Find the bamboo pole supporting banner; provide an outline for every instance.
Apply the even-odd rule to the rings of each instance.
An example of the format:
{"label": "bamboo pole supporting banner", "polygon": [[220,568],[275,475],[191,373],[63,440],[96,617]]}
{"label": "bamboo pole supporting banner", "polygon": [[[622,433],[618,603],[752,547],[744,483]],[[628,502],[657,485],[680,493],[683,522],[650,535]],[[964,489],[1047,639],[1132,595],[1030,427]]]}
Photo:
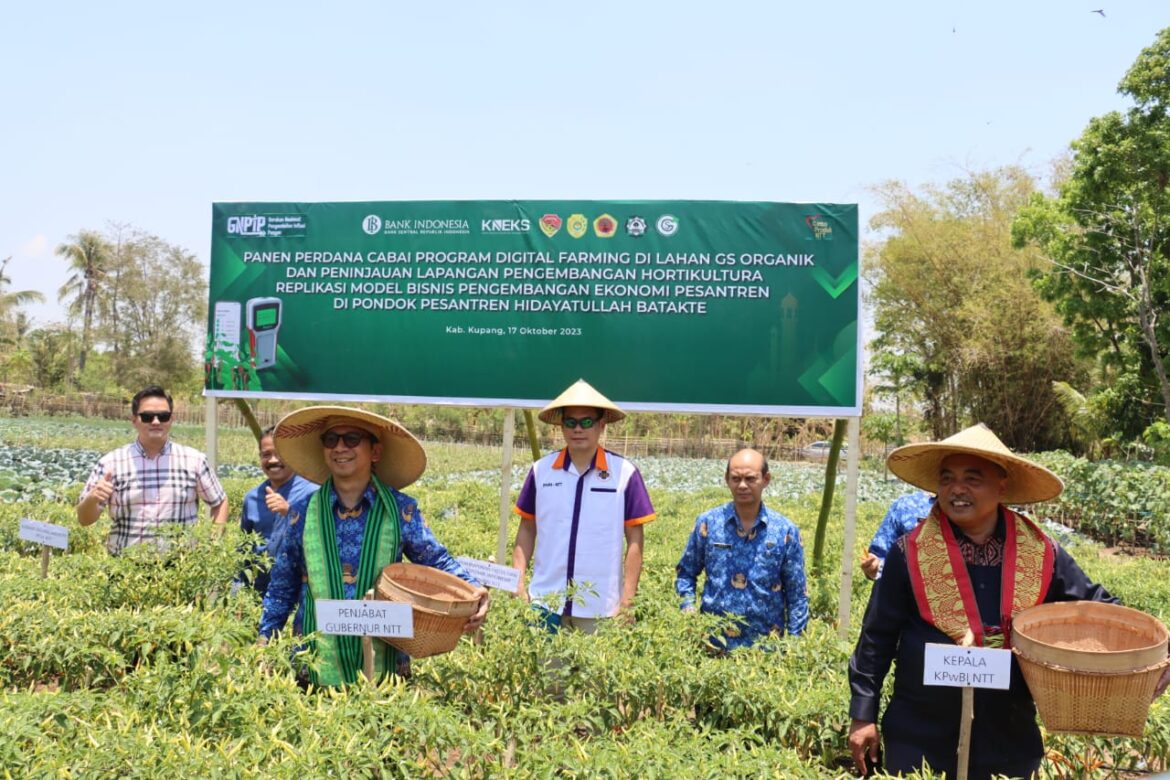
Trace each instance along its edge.
{"label": "bamboo pole supporting banner", "polygon": [[533,414],[532,410],[524,409],[524,415],[528,439],[534,463],[539,460],[541,456],[541,452]]}
{"label": "bamboo pole supporting banner", "polygon": [[51,554],[51,547],[42,543],[41,548],[41,579],[48,579],[48,572]]}
{"label": "bamboo pole supporting banner", "polygon": [[503,432],[501,473],[499,529],[496,557],[496,563],[500,565],[508,565],[511,559],[507,556],[511,510],[511,477],[515,420],[513,408],[504,408],[504,425]]}
{"label": "bamboo pole supporting banner", "polygon": [[848,637],[850,625],[851,602],[853,570],[855,558],[857,494],[858,490],[860,463],[860,417],[848,418],[847,437],[848,446],[847,459],[847,478],[845,502],[844,535],[842,557],[842,570],[838,617],[838,635],[842,640]]}

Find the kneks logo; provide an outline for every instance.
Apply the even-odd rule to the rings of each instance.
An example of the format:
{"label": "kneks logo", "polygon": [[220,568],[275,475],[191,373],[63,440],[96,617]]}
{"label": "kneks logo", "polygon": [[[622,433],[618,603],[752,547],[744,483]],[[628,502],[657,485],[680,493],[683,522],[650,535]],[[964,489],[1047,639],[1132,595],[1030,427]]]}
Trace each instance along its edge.
{"label": "kneks logo", "polygon": [[245,216],[236,216],[228,217],[227,222],[227,232],[230,234],[244,236],[266,236],[265,226],[267,221],[266,217],[262,215],[247,215]]}
{"label": "kneks logo", "polygon": [[531,225],[530,220],[526,218],[522,219],[501,219],[483,219],[481,222],[481,231],[484,233],[507,234],[526,233],[530,231]]}

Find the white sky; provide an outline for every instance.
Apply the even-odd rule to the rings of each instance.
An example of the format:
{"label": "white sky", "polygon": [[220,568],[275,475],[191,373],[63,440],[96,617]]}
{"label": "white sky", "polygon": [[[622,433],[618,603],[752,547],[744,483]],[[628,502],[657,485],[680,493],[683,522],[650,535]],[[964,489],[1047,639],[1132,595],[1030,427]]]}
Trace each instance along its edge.
{"label": "white sky", "polygon": [[915,185],[954,178],[966,170],[1020,163],[1042,176],[1093,116],[1125,106],[1115,86],[1138,54],[1170,20],[1170,2],[1022,0],[800,3],[775,1],[749,3],[328,3],[20,3],[5,7],[0,64],[0,259],[11,256],[12,289],[40,289],[50,302],[29,308],[38,324],[64,319],[55,297],[66,267],[52,250],[77,230],[127,222],[208,258],[212,201],[289,201],[554,198],[723,199],[860,203],[863,224],[874,212],[869,186],[894,177]]}

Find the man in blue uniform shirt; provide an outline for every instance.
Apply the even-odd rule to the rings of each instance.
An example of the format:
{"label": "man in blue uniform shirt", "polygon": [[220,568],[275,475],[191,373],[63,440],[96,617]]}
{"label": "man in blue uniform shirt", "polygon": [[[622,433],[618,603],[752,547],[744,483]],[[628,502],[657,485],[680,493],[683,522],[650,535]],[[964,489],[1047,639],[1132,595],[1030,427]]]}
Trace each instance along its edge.
{"label": "man in blue uniform shirt", "polygon": [[290,506],[308,498],[319,487],[294,472],[281,458],[276,449],[273,437],[274,428],[270,427],[263,432],[259,441],[260,466],[268,478],[245,496],[241,518],[241,531],[259,534],[264,541],[253,546],[253,562],[260,565],[261,570],[254,574],[253,586],[262,598],[267,589],[270,575],[269,568],[276,554],[283,531],[286,516]]}
{"label": "man in blue uniform shirt", "polygon": [[893,501],[874,536],[865,555],[860,562],[860,567],[867,578],[874,580],[880,577],[882,567],[891,547],[898,538],[914,529],[930,512],[935,502],[933,495],[924,491],[917,491],[911,494],[901,496]]}
{"label": "man in blue uniform shirt", "polygon": [[[362,599],[386,565],[406,557],[413,563],[434,567],[478,585],[435,537],[424,520],[414,499],[399,491],[415,481],[426,468],[426,454],[420,442],[396,421],[364,410],[321,405],[298,410],[282,418],[273,435],[281,458],[298,473],[323,484],[318,491],[289,508],[286,533],[277,553],[258,628],[262,643],[282,627],[295,610],[306,635],[316,631],[315,600]],[[363,661],[358,637],[323,635],[316,641],[317,663],[309,672],[314,685],[337,686],[355,682]],[[383,642],[374,642],[374,672],[379,677],[395,673],[399,669],[397,652]],[[465,623],[464,631],[470,633],[481,627],[490,603],[487,591],[480,586],[478,611]]]}
{"label": "man in blue uniform shirt", "polygon": [[761,497],[771,478],[766,459],[756,450],[746,449],[733,455],[724,474],[733,501],[699,515],[677,568],[676,589],[685,612],[695,610],[696,580],[701,572],[707,572],[700,604],[702,612],[740,616],[738,623],[713,641],[727,649],[748,646],[764,635],[802,634],[809,617],[803,550],[798,529],[789,519],[765,507]]}

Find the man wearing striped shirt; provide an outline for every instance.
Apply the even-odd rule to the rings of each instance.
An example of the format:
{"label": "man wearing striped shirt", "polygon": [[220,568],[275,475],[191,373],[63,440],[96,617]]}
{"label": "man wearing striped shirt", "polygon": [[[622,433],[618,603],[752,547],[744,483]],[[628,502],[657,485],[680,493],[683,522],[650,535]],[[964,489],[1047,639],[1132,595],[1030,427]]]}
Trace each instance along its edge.
{"label": "man wearing striped shirt", "polygon": [[134,442],[104,455],[98,462],[87,481],[76,509],[80,525],[87,526],[97,521],[103,509],[108,506],[112,524],[107,540],[107,550],[115,556],[133,544],[151,543],[161,548],[166,546],[165,538],[181,527],[194,525],[198,518],[198,503],[200,499],[210,506],[213,525],[220,534],[230,512],[225,492],[202,452],[169,441],[174,400],[159,386],[149,386],[135,395],[132,401],[132,422],[138,434]]}

